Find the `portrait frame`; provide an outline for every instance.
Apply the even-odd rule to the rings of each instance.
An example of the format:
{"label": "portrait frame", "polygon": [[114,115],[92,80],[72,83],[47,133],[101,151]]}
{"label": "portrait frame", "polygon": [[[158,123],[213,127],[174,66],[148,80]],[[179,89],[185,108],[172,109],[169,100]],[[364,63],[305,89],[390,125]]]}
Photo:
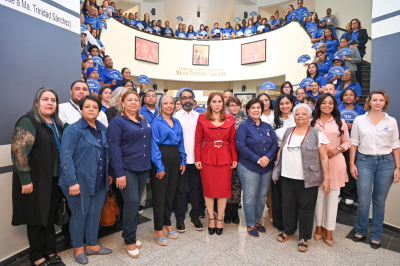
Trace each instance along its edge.
{"label": "portrait frame", "polygon": [[[142,62],[146,62],[159,65],[159,58],[160,60],[159,53],[159,43],[157,42],[152,41],[136,36],[135,37],[135,60],[142,61]],[[157,44],[157,62],[155,62],[148,60],[141,59],[137,57],[138,38],[139,39],[148,42],[150,42],[156,44]]]}
{"label": "portrait frame", "polygon": [[[266,47],[267,41],[266,39],[262,39],[262,40],[255,41],[241,44],[241,65],[246,65],[258,63],[266,62],[267,56],[266,51]],[[265,56],[264,60],[260,60],[255,62],[243,63],[243,50],[244,46],[254,43],[258,43],[256,42],[265,42],[264,48],[264,52]]]}
{"label": "portrait frame", "polygon": [[[209,58],[210,46],[208,45],[203,45],[195,44],[193,45],[192,56],[192,65],[201,66],[209,66]],[[198,60],[199,63],[194,62],[198,59],[195,58],[197,57],[196,54],[197,53],[200,58]],[[203,61],[202,58],[204,58],[206,62],[202,63],[201,61]],[[203,57],[202,54],[207,54],[207,55]],[[197,52],[196,51],[197,49]],[[202,53],[203,52],[205,53]]]}

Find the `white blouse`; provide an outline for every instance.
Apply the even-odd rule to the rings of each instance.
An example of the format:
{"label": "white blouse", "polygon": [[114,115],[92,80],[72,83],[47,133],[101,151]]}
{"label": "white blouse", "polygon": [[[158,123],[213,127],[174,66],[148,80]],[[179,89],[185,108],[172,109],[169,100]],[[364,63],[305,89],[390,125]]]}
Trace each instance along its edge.
{"label": "white blouse", "polygon": [[391,117],[385,112],[385,118],[379,122],[375,127],[374,123],[369,119],[369,111],[364,114],[356,117],[353,123],[351,135],[351,141],[353,146],[358,146],[358,151],[363,154],[368,155],[386,155],[391,153],[393,149],[396,149],[400,147],[399,138],[399,132],[397,122],[395,118]]}
{"label": "white blouse", "polygon": [[[283,122],[283,124],[281,128],[275,130],[276,135],[278,142],[278,146],[280,147],[283,139],[284,133],[285,133],[287,128],[293,127],[296,126],[293,115],[291,113],[286,120],[281,118],[281,119]],[[274,122],[272,127],[275,129],[275,125]]]}
{"label": "white blouse", "polygon": [[271,125],[272,126],[274,122],[274,112],[272,109],[271,112],[269,116],[264,116],[266,115],[262,114],[261,119],[262,121]]}

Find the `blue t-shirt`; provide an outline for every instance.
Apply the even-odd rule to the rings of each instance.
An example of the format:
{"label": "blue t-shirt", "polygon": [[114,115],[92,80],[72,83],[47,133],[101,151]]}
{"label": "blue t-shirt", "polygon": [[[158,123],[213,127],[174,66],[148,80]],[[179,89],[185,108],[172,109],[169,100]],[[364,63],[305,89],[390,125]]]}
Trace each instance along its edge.
{"label": "blue t-shirt", "polygon": [[[318,29],[313,33],[312,38],[320,38],[324,35],[325,29],[320,28]],[[329,27],[331,29],[332,29],[333,34],[336,38],[337,37],[335,29],[333,27]]]}
{"label": "blue t-shirt", "polygon": [[[175,30],[175,36],[177,37],[181,37],[179,38],[183,37],[186,37],[186,32],[184,31],[177,30],[176,32]],[[180,35],[182,36],[179,36]]]}
{"label": "blue t-shirt", "polygon": [[[99,79],[98,80],[103,82],[105,84],[109,84],[115,79],[108,77],[108,74],[112,71],[119,71],[115,69],[111,70],[107,69],[109,68],[104,67],[103,71],[100,71],[99,75]],[[110,88],[113,90],[116,88]]]}
{"label": "blue t-shirt", "polygon": [[321,63],[322,62],[318,62],[317,64],[319,73],[321,76],[325,76],[328,72],[329,70],[332,66],[332,61],[328,59]]}
{"label": "blue t-shirt", "polygon": [[207,31],[203,30],[204,31],[198,30],[197,33],[198,36],[204,36],[202,37],[208,36],[208,35]]}
{"label": "blue t-shirt", "polygon": [[256,33],[257,31],[255,26],[250,27],[252,28],[247,27],[242,30],[244,33],[244,35],[251,35]]}
{"label": "blue t-shirt", "polygon": [[265,32],[270,31],[270,27],[269,29],[268,25],[263,26],[265,25],[260,25],[265,27],[262,29],[262,32]]}
{"label": "blue t-shirt", "polygon": [[197,35],[197,33],[193,31],[191,32],[187,32],[186,35],[187,38],[195,38]]}
{"label": "blue t-shirt", "polygon": [[312,93],[312,91],[307,91],[307,96],[311,96],[316,100],[319,98],[320,94],[320,92],[318,92],[318,93],[315,97]]}
{"label": "blue t-shirt", "polygon": [[257,28],[262,25],[262,23],[258,21],[259,22],[256,22],[254,26]]}
{"label": "blue t-shirt", "polygon": [[121,21],[123,24],[127,24],[128,20],[125,16],[124,19],[123,17]]}
{"label": "blue t-shirt", "polygon": [[231,37],[232,35],[233,29],[231,28],[224,28],[223,31],[224,36],[227,37]]}
{"label": "blue t-shirt", "polygon": [[168,34],[173,35],[173,30],[170,28],[166,28],[165,26],[164,31],[164,35]]}
{"label": "blue t-shirt", "polygon": [[[364,108],[356,103],[353,104],[355,105],[354,109],[346,109],[343,103],[341,103],[338,108],[341,113],[341,118],[345,120],[346,123],[353,123],[355,118],[360,115],[364,115],[365,113],[365,112]],[[351,137],[351,129],[349,129],[349,134]]]}
{"label": "blue t-shirt", "polygon": [[218,28],[217,29],[213,28],[210,33],[211,35],[215,34],[217,35],[214,35],[214,38],[222,36],[221,35],[222,29]]}
{"label": "blue t-shirt", "polygon": [[240,28],[242,29],[237,30],[235,28],[234,33],[237,37],[238,36],[238,32],[241,32],[243,36],[243,30],[241,30],[244,28]]}
{"label": "blue t-shirt", "polygon": [[96,17],[92,17],[88,15],[86,15],[84,16],[85,20],[85,24],[87,23],[91,24],[93,28],[97,30],[101,29],[99,21]]}
{"label": "blue t-shirt", "polygon": [[337,48],[339,46],[340,46],[338,39],[336,38],[337,39],[333,40],[326,39],[326,43],[327,49],[326,51],[329,58],[334,58],[334,54],[338,51]]}
{"label": "blue t-shirt", "polygon": [[306,25],[306,29],[309,29],[311,27],[316,27],[318,30],[319,26],[318,23],[311,21],[309,21]]}
{"label": "blue t-shirt", "polygon": [[308,11],[308,9],[307,8],[303,6],[302,8],[298,8],[295,10],[297,14],[296,17],[297,21],[298,19],[302,24],[303,22],[303,20],[304,18],[302,14],[304,11]]}
{"label": "blue t-shirt", "polygon": [[282,22],[279,18],[278,20],[271,20],[270,22],[271,28],[276,24],[277,24],[279,25],[273,28],[275,29],[279,28],[282,24]]}
{"label": "blue t-shirt", "polygon": [[320,87],[326,86],[327,85],[327,81],[326,78],[321,75],[317,76],[319,77],[313,77],[315,78],[309,77],[311,78],[319,83]]}
{"label": "blue t-shirt", "polygon": [[340,97],[340,95],[343,90],[347,88],[351,88],[355,90],[356,92],[356,97],[361,97],[362,95],[362,89],[359,83],[357,82],[355,85],[352,81],[348,86],[340,90],[340,86],[337,90],[335,97],[338,102],[338,104],[341,104]]}
{"label": "blue t-shirt", "polygon": [[346,36],[348,33],[349,32],[345,32],[340,38],[340,40],[344,38],[346,38]]}

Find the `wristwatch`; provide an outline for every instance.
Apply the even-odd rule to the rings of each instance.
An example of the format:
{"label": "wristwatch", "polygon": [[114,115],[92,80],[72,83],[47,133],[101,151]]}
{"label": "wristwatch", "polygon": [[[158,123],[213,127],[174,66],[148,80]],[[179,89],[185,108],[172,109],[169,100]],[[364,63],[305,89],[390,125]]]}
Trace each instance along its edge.
{"label": "wristwatch", "polygon": [[339,151],[340,154],[341,152],[341,151],[340,147],[335,148]]}

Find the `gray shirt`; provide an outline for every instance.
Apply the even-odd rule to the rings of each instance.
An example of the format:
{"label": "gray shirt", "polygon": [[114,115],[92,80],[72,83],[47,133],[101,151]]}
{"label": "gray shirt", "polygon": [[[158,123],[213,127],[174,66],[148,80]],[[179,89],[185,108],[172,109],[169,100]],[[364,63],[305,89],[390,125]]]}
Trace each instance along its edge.
{"label": "gray shirt", "polygon": [[331,14],[330,16],[325,16],[325,18],[327,22],[327,26],[332,26],[335,30],[338,25],[336,16],[335,16]]}

